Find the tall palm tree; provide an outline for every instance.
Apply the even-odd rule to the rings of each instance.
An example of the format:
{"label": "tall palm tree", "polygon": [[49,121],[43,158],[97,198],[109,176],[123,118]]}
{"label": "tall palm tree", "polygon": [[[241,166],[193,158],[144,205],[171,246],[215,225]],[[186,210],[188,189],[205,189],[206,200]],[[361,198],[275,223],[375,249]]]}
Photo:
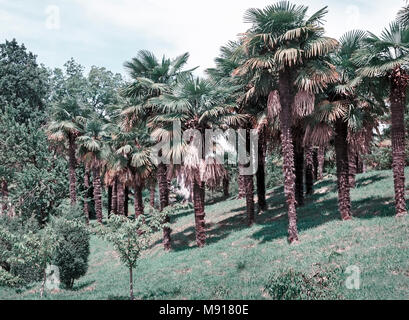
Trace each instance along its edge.
{"label": "tall palm tree", "polygon": [[101,175],[101,171],[106,155],[106,144],[105,144],[109,137],[109,133],[107,129],[108,125],[104,124],[101,120],[94,117],[88,120],[84,128],[83,134],[78,138],[79,148],[79,155],[88,170],[92,170],[93,180],[95,210],[98,222],[102,223],[103,218],[102,205],[102,194]]}
{"label": "tall palm tree", "polygon": [[77,162],[76,157],[76,141],[81,133],[84,124],[86,120],[86,110],[75,98],[66,98],[54,105],[52,111],[51,120],[48,125],[47,130],[47,134],[50,140],[61,142],[66,142],[68,145],[67,151],[68,155],[69,173],[70,197],[72,205],[75,205],[77,200],[76,189],[76,175],[75,171]]}
{"label": "tall palm tree", "polygon": [[[151,52],[144,50],[140,50],[136,57],[124,64],[133,81],[130,85],[125,88],[123,94],[134,101],[134,106],[126,109],[124,114],[134,121],[144,117],[153,116],[152,110],[147,101],[153,97],[157,97],[174,83],[177,76],[187,74],[194,70],[183,70],[187,63],[189,58],[189,52],[172,59],[164,57],[160,60]],[[169,185],[167,177],[168,169],[166,165],[162,163],[157,167],[157,178],[159,186],[160,202],[160,208],[162,212],[169,204]],[[170,250],[171,246],[171,228],[165,227],[163,231],[163,242],[165,250]],[[167,223],[169,218],[165,218]]]}
{"label": "tall palm tree", "polygon": [[[314,109],[313,96],[324,89],[328,83],[335,81],[336,73],[333,68],[324,58],[329,53],[333,51],[339,44],[335,39],[324,37],[324,30],[321,25],[327,11],[325,7],[308,18],[307,13],[308,7],[294,5],[286,1],[282,1],[261,9],[249,9],[245,16],[245,22],[252,24],[252,28],[245,34],[243,42],[245,51],[249,53],[250,57],[243,66],[243,69],[263,69],[271,72],[272,76],[277,79],[277,86],[279,93],[271,87],[270,101],[269,105],[280,109],[281,139],[283,155],[283,165],[285,194],[287,199],[289,223],[289,235],[288,239],[290,243],[297,242],[298,238],[295,191],[294,158],[294,147],[291,129],[294,113],[303,114]],[[298,92],[300,99],[295,99]]]}
{"label": "tall palm tree", "polygon": [[188,183],[192,186],[196,229],[196,239],[198,247],[203,247],[206,241],[205,222],[205,185],[211,188],[217,186],[225,176],[226,173],[222,165],[211,161],[211,156],[201,152],[205,145],[205,130],[214,128],[223,123],[237,121],[240,117],[234,114],[235,107],[226,103],[227,98],[235,88],[230,87],[226,88],[222,83],[215,83],[210,80],[197,78],[190,76],[180,76],[173,87],[171,93],[164,93],[157,98],[151,99],[150,103],[164,113],[153,118],[151,122],[156,129],[153,133],[154,137],[171,140],[173,121],[180,121],[183,130],[191,129],[198,130],[201,134],[200,138],[174,146],[170,151],[172,160],[177,155],[184,154],[184,162],[181,168]]}
{"label": "tall palm tree", "polygon": [[392,22],[389,27],[383,31],[380,37],[370,33],[368,37],[364,40],[364,44],[363,48],[357,51],[355,55],[354,60],[360,68],[358,71],[359,76],[365,78],[376,78],[382,80],[388,84],[389,88],[389,99],[392,123],[392,134],[393,166],[395,195],[395,202],[396,214],[398,217],[406,215],[407,211],[405,197],[405,176],[404,172],[405,164],[405,132],[404,115],[406,103],[406,92],[408,85],[409,76],[406,70],[409,62],[409,29],[396,22]]}

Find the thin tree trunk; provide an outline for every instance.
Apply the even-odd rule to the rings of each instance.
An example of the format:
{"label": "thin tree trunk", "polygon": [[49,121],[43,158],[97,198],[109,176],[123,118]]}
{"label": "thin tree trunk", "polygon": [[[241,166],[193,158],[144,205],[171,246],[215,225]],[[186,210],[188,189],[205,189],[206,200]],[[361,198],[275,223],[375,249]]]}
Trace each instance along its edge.
{"label": "thin tree trunk", "polygon": [[341,214],[342,220],[350,220],[352,215],[351,212],[350,187],[349,178],[348,144],[347,138],[348,134],[348,129],[347,122],[342,119],[337,119],[335,126],[335,143],[336,159],[337,167],[338,189],[338,196],[339,210]]}
{"label": "thin tree trunk", "polygon": [[194,201],[195,223],[196,239],[198,247],[204,247],[206,242],[205,222],[204,199],[204,191],[203,184],[195,180],[193,183],[193,195]]}
{"label": "thin tree trunk", "polygon": [[89,224],[90,217],[89,210],[89,199],[88,194],[90,186],[90,180],[89,182],[90,174],[89,169],[86,165],[85,169],[84,180],[85,195],[84,204],[84,213],[87,225],[88,224]]}
{"label": "thin tree trunk", "polygon": [[8,184],[6,180],[3,180],[1,184],[1,208],[2,214],[6,214],[8,206]]}
{"label": "thin tree trunk", "polygon": [[98,223],[102,223],[103,218],[102,209],[102,195],[101,184],[100,171],[100,167],[98,166],[93,168],[93,177],[94,195],[95,211]]}
{"label": "thin tree trunk", "polygon": [[224,176],[223,183],[223,190],[224,198],[229,198],[230,196],[230,190],[229,192],[230,183],[229,176],[225,177]]}
{"label": "thin tree trunk", "polygon": [[307,195],[311,195],[313,194],[314,178],[314,170],[313,155],[314,151],[313,147],[309,146],[306,150],[306,158],[305,175],[306,189],[306,193]]}
{"label": "thin tree trunk", "polygon": [[291,108],[294,100],[294,96],[292,90],[292,83],[288,70],[282,70],[279,74],[279,87],[281,108],[280,117],[283,158],[284,188],[288,210],[289,227],[288,228],[288,240],[290,244],[298,241],[297,216],[296,209],[295,190],[294,157],[294,149],[291,131],[292,119],[292,112]]}
{"label": "thin tree trunk", "polygon": [[130,290],[130,300],[135,300],[134,298],[133,281],[133,269],[131,268],[129,268],[129,274]]}
{"label": "thin tree trunk", "polygon": [[111,208],[113,213],[116,215],[118,214],[118,180],[119,179],[115,178],[113,183],[112,192],[112,203]]}
{"label": "thin tree trunk", "polygon": [[108,195],[108,218],[112,217],[111,216],[112,210],[112,200],[113,188],[112,186],[108,186],[108,193],[107,191]]}
{"label": "thin tree trunk", "polygon": [[43,298],[44,293],[45,289],[45,285],[47,276],[46,273],[46,269],[44,269],[43,272],[43,278],[41,286],[40,295],[41,298]]}
{"label": "thin tree trunk", "polygon": [[125,216],[127,216],[128,218],[129,212],[129,188],[126,186],[124,189],[124,212]]}
{"label": "thin tree trunk", "polygon": [[154,183],[152,183],[150,187],[150,206],[153,208],[155,208],[155,198],[156,188],[156,184]]}
{"label": "thin tree trunk", "polygon": [[144,210],[143,199],[142,195],[143,187],[142,183],[139,178],[135,177],[134,192],[134,198],[135,216],[138,217],[144,214]]}
{"label": "thin tree trunk", "polygon": [[68,152],[69,162],[69,173],[70,193],[71,205],[73,206],[75,205],[77,200],[76,191],[76,159],[75,154],[76,150],[75,139],[74,137],[71,133],[69,136],[69,148]]}
{"label": "thin tree trunk", "polygon": [[396,216],[400,217],[407,214],[405,195],[405,175],[404,171],[405,167],[405,132],[404,115],[406,99],[406,92],[408,77],[404,70],[397,68],[393,73],[391,80],[391,107],[392,129],[393,166],[395,197]]}
{"label": "thin tree trunk", "polygon": [[265,133],[263,129],[259,136],[258,147],[258,169],[256,174],[256,178],[258,201],[258,207],[260,212],[267,211],[266,195],[265,174],[265,158],[266,154],[265,149]]}
{"label": "thin tree trunk", "polygon": [[352,147],[349,143],[348,150],[348,155],[349,175],[349,180],[350,188],[355,188],[356,184],[357,164],[356,155],[356,151],[355,153],[353,149],[352,151]]}
{"label": "thin tree trunk", "polygon": [[125,189],[123,184],[122,183],[118,181],[117,190],[117,207],[118,215],[124,216],[125,214],[124,204],[125,202],[124,189]]}
{"label": "thin tree trunk", "polygon": [[317,178],[319,181],[323,180],[324,174],[325,153],[325,147],[319,147],[317,156],[318,160],[318,174]]}
{"label": "thin tree trunk", "polygon": [[[167,178],[167,169],[165,164],[159,164],[158,169],[157,178],[159,186],[160,204],[160,211],[163,211],[169,204],[169,186]],[[163,227],[163,241],[164,249],[167,251],[171,249],[171,228],[167,227]],[[167,214],[164,219],[166,224],[170,224],[170,218]]]}
{"label": "thin tree trunk", "polygon": [[365,173],[364,170],[364,163],[360,155],[358,154],[356,158],[357,172],[359,174]]}

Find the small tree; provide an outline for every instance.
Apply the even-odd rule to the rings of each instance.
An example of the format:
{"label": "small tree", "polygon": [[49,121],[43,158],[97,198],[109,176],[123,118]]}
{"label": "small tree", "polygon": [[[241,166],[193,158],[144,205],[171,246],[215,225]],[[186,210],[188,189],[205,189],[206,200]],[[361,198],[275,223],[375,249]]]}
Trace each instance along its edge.
{"label": "small tree", "polygon": [[142,251],[147,249],[151,242],[153,233],[163,227],[162,223],[164,215],[168,212],[159,213],[156,209],[151,208],[149,216],[143,214],[135,218],[128,218],[124,216],[113,216],[108,220],[106,221],[106,225],[101,226],[97,229],[97,233],[110,243],[112,243],[122,262],[129,270],[130,299],[134,301],[133,280],[133,270],[137,265],[138,258],[139,258]]}

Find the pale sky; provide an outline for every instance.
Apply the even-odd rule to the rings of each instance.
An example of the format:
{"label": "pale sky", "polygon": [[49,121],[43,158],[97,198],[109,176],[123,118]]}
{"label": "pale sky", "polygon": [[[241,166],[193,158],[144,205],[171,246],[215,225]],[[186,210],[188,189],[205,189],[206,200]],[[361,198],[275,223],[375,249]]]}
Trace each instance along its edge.
{"label": "pale sky", "polygon": [[[205,69],[213,66],[213,61],[219,52],[219,47],[228,41],[236,39],[238,34],[247,30],[249,26],[242,22],[245,10],[251,7],[262,7],[276,2],[263,0],[68,0],[0,0],[0,42],[14,38],[27,46],[29,50],[38,55],[38,60],[49,67],[61,67],[71,56],[87,68],[93,65],[102,66],[116,72],[124,73],[123,62],[135,56],[138,50],[145,49],[152,51],[160,57],[164,54],[170,58],[188,51],[191,55],[189,66],[200,66],[199,75]],[[291,2],[310,6],[309,15],[327,4],[329,12],[325,26],[328,35],[337,38],[350,29],[363,29],[379,34],[396,16],[397,11],[405,4],[405,0],[306,0],[302,1],[295,0]]]}

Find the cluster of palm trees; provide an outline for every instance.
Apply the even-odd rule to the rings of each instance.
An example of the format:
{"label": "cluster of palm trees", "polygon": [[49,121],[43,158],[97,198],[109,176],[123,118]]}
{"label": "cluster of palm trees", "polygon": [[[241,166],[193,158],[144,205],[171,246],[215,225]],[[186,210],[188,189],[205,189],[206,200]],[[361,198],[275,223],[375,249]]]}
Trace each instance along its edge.
{"label": "cluster of palm trees", "polygon": [[[151,191],[151,205],[155,206],[155,188],[159,187],[160,211],[169,206],[170,181],[175,178],[185,183],[191,191],[194,207],[197,246],[202,247],[206,243],[205,220],[205,189],[223,185],[227,196],[231,166],[218,164],[202,152],[206,129],[233,129],[258,130],[258,171],[255,175],[257,182],[258,207],[261,212],[266,210],[265,165],[266,153],[273,148],[280,148],[283,158],[284,187],[289,217],[288,239],[290,243],[298,241],[297,218],[297,206],[303,206],[305,194],[313,194],[313,178],[323,179],[324,150],[333,143],[336,155],[340,215],[344,221],[352,218],[350,191],[355,185],[355,175],[362,164],[362,155],[369,152],[374,130],[379,126],[379,117],[390,110],[392,115],[393,170],[394,174],[397,216],[407,214],[404,191],[405,143],[404,112],[408,79],[406,70],[409,65],[409,8],[403,8],[398,18],[380,37],[368,32],[360,31],[347,32],[339,41],[324,35],[323,20],[327,12],[327,7],[307,16],[308,7],[282,1],[261,9],[248,9],[244,20],[252,26],[236,40],[221,48],[220,56],[215,59],[216,67],[206,70],[207,78],[195,77],[192,70],[184,70],[189,58],[188,52],[174,59],[158,59],[151,52],[142,51],[124,66],[133,80],[121,90],[123,102],[102,112],[94,112],[73,98],[67,98],[56,105],[48,129],[49,139],[66,142],[69,162],[70,196],[73,205],[77,202],[76,165],[79,160],[85,165],[84,184],[88,189],[91,173],[93,182],[95,210],[98,221],[102,223],[102,179],[108,190],[108,212],[122,215],[127,214],[127,198],[131,189],[134,195],[135,215],[144,213],[143,189]],[[239,193],[246,198],[246,211],[249,225],[255,222],[254,177],[239,170]],[[200,139],[174,143],[173,123],[180,122],[182,130],[194,129],[202,134]],[[170,217],[166,217],[162,243],[167,251],[171,248]],[[155,145],[169,142],[157,153],[163,161],[158,163],[154,155]],[[245,145],[249,156],[255,156],[248,137]],[[89,218],[88,201],[84,201],[84,213]],[[314,156],[320,165],[314,171]],[[182,157],[185,161],[180,165],[176,160]]]}

